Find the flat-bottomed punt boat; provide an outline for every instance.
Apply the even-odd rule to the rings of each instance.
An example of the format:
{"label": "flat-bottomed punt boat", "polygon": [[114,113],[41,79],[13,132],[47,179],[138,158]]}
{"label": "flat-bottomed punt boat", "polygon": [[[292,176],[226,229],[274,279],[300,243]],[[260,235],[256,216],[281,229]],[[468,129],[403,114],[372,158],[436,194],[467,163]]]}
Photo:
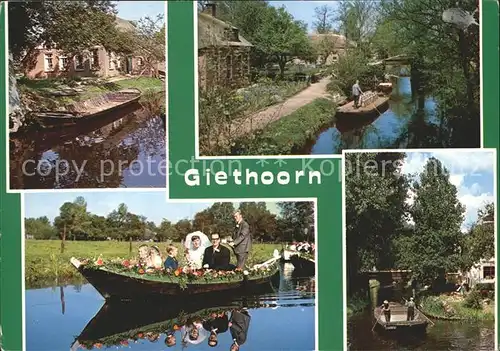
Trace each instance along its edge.
{"label": "flat-bottomed punt boat", "polygon": [[203,294],[224,293],[239,293],[244,290],[256,290],[274,283],[279,278],[280,272],[279,265],[276,259],[271,259],[272,263],[267,264],[261,268],[240,272],[225,271],[213,272],[204,275],[203,270],[187,274],[180,272],[170,273],[154,272],[150,274],[146,272],[139,273],[135,270],[122,267],[95,266],[87,264],[73,257],[70,262],[103,297],[107,300],[148,300],[176,296],[199,296]]}
{"label": "flat-bottomed punt boat", "polygon": [[290,261],[293,265],[295,270],[301,273],[306,276],[310,276],[315,275],[315,262],[314,258],[308,256],[310,256],[311,255],[300,254],[302,253],[298,253],[290,256]]}
{"label": "flat-bottomed punt boat", "polygon": [[387,321],[381,307],[374,308],[374,317],[379,327],[383,330],[387,331],[410,332],[425,332],[428,324],[427,318],[419,311],[415,308],[414,318],[411,320],[407,320],[407,307],[400,304],[392,303],[390,305],[391,316],[389,321]]}
{"label": "flat-bottomed punt boat", "polygon": [[62,127],[70,125],[74,125],[80,122],[92,120],[101,117],[130,105],[138,102],[142,94],[139,89],[131,88],[133,89],[125,89],[114,92],[107,93],[99,97],[90,99],[85,101],[77,102],[67,107],[65,111],[35,111],[31,113],[33,117],[37,119],[43,128],[49,128]]}
{"label": "flat-bottomed punt boat", "polygon": [[354,105],[354,100],[342,106],[337,109],[337,116],[338,118],[359,116],[375,114],[380,114],[388,107],[389,96],[385,95],[381,96],[374,92],[369,91],[362,95],[359,102],[360,106],[356,109]]}

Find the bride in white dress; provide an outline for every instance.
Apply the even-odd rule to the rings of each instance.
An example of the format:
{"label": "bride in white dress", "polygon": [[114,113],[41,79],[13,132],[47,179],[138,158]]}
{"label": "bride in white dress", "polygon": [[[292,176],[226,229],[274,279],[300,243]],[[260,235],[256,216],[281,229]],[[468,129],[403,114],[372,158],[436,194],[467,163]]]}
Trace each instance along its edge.
{"label": "bride in white dress", "polygon": [[202,265],[204,252],[206,248],[212,245],[210,239],[203,233],[199,231],[188,234],[186,237],[184,244],[186,248],[186,258],[190,267],[197,269],[201,269]]}

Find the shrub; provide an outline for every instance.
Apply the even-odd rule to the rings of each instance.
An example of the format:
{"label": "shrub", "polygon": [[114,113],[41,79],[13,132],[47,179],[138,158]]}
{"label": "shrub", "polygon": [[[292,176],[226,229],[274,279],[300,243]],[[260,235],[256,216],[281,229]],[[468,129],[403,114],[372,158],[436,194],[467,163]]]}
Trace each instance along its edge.
{"label": "shrub", "polygon": [[474,290],[469,293],[466,297],[463,304],[464,307],[475,309],[481,309],[482,307],[482,299],[481,295],[478,291]]}
{"label": "shrub", "polygon": [[309,140],[313,139],[321,128],[327,124],[332,122],[335,114],[335,103],[328,99],[320,98],[301,108],[288,116],[270,124],[262,131],[252,136],[240,138],[235,143],[232,149],[232,154],[241,155],[288,155],[296,153],[302,150]]}

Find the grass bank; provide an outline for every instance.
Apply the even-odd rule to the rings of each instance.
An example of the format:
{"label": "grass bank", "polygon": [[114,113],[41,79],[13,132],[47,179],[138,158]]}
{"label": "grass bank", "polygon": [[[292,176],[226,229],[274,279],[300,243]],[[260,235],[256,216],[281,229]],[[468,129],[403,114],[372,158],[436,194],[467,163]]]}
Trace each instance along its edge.
{"label": "grass bank", "polygon": [[[145,243],[141,242],[132,242],[132,255],[129,251],[130,242],[104,241],[66,241],[64,254],[60,253],[60,240],[25,240],[25,279],[27,288],[52,286],[60,284],[76,283],[80,283],[83,279],[70,263],[69,260],[72,257],[87,258],[97,258],[100,254],[104,259],[119,258],[129,258],[136,257],[138,247]],[[254,244],[247,264],[251,265],[265,261],[272,257],[273,249],[280,249],[282,245],[276,244]],[[159,247],[163,256],[165,257],[166,243],[153,243]],[[184,260],[183,255],[179,254],[180,263],[183,264]],[[233,253],[232,258],[232,263],[236,264],[236,259]],[[173,243],[173,244],[181,249],[181,243]]]}
{"label": "grass bank", "polygon": [[429,316],[440,319],[471,321],[495,321],[495,308],[493,300],[484,300],[477,296],[475,292],[471,292],[467,297],[452,295],[453,296],[448,295],[430,296],[424,297],[420,304],[421,306],[422,312]]}
{"label": "grass bank", "polygon": [[293,113],[267,125],[263,130],[258,132],[254,135],[238,139],[233,147],[232,154],[241,155],[289,155],[294,154],[302,150],[311,139],[315,138],[317,134],[324,126],[333,122],[334,120],[336,104],[330,100],[324,98],[320,98],[302,107]]}
{"label": "grass bank", "polygon": [[349,318],[355,314],[362,312],[370,305],[370,301],[369,297],[365,294],[357,294],[359,295],[349,296],[347,299],[347,318]]}
{"label": "grass bank", "polygon": [[65,106],[75,102],[90,99],[109,92],[127,88],[136,88],[144,92],[149,91],[160,91],[164,89],[164,82],[158,79],[149,77],[140,77],[136,78],[128,78],[115,81],[111,81],[104,79],[92,79],[60,78],[37,80],[33,80],[22,78],[18,81],[18,88],[20,92],[23,106],[32,110],[41,110],[64,109]]}

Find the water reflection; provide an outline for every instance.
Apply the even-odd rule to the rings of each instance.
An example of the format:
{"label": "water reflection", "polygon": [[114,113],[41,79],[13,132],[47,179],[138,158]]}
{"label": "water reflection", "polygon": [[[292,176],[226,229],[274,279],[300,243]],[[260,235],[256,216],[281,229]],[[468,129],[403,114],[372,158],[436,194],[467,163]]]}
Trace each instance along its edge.
{"label": "water reflection", "polygon": [[368,117],[351,117],[347,119],[339,120],[336,125],[329,128],[322,132],[311,145],[307,146],[306,152],[312,154],[340,154],[343,149],[379,149],[412,148],[474,147],[478,147],[472,134],[467,138],[459,137],[455,132],[449,119],[440,118],[436,101],[433,97],[427,95],[423,92],[412,94],[410,80],[407,76],[398,79],[394,87],[386,110],[379,111]]}
{"label": "water reflection", "polygon": [[413,350],[417,351],[436,350],[445,350],[456,351],[467,350],[474,351],[494,349],[494,322],[474,323],[464,323],[448,321],[433,320],[434,325],[428,325],[426,334],[422,335],[397,334],[393,333],[389,334],[370,332],[373,325],[373,319],[370,313],[368,313],[352,316],[348,321],[348,336],[349,350],[353,351],[356,350]]}
{"label": "water reflection", "polygon": [[109,115],[102,119],[62,129],[33,132],[10,139],[10,187],[14,189],[92,188],[143,187],[164,187],[166,180],[165,126],[161,116],[152,116],[137,103],[117,113]]}
{"label": "water reflection", "polygon": [[[195,348],[199,350],[268,350],[279,344],[281,349],[312,350],[315,344],[315,291],[314,278],[294,278],[283,273],[280,279],[262,290],[239,296],[215,294],[201,297],[177,298],[147,303],[107,302],[102,305],[102,297],[88,284],[78,287],[72,286],[45,289],[27,290],[26,297],[27,350],[102,349],[131,348],[137,350],[147,350]],[[280,272],[285,273],[285,265],[290,272],[290,266],[285,264]],[[65,308],[64,315],[60,309],[64,304]]]}

